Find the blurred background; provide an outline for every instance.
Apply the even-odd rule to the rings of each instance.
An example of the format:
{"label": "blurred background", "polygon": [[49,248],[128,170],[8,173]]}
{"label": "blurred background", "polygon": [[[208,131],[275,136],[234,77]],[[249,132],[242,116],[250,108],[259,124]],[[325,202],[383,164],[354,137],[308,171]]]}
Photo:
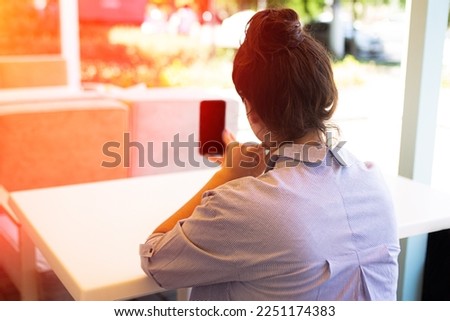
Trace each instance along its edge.
{"label": "blurred background", "polygon": [[[370,62],[386,65],[400,65],[405,33],[405,0],[266,0],[108,0],[79,0],[79,12],[82,71],[82,81],[108,83],[124,87],[142,83],[151,86],[181,86],[195,84],[211,86],[230,86],[230,79],[211,67],[227,68],[244,34],[245,24],[256,10],[267,7],[286,6],[293,8],[298,12],[304,25],[332,51],[337,63],[360,65]],[[0,55],[60,54],[59,13],[59,0],[1,0],[0,5]]]}
{"label": "blurred background", "polygon": [[[341,127],[341,140],[347,141],[346,147],[363,159],[369,159],[377,163],[389,174],[397,175],[404,92],[401,68],[408,28],[404,0],[175,0],[79,0],[79,32],[82,87],[89,89],[111,87],[128,88],[143,87],[216,87],[233,89],[231,78],[232,62],[235,51],[244,36],[245,24],[256,11],[264,7],[287,6],[297,10],[304,26],[329,49],[333,59],[336,81],[340,91],[339,108],[333,120]],[[60,54],[59,0],[0,0],[0,56],[41,55]],[[450,156],[445,145],[450,136],[450,32],[447,32],[444,49],[438,120],[432,186],[449,191],[450,171],[445,161]],[[237,133],[240,140],[252,140],[253,136],[243,116]]]}
{"label": "blurred background", "polygon": [[[266,7],[288,6],[297,11],[305,28],[328,49],[333,61],[335,78],[339,91],[339,106],[332,120],[340,129],[340,140],[345,142],[345,146],[362,160],[369,160],[379,165],[385,174],[395,176],[399,174],[402,121],[417,130],[434,131],[434,125],[429,125],[428,119],[434,119],[435,101],[422,103],[419,118],[427,124],[420,128],[410,119],[414,117],[414,103],[409,102],[412,117],[403,115],[407,92],[412,96],[414,89],[405,90],[407,80],[406,65],[409,25],[408,5],[425,0],[0,0],[0,65],[15,68],[20,65],[26,66],[5,76],[0,68],[0,91],[13,87],[34,71],[27,67],[29,62],[38,67],[38,78],[67,84],[67,76],[74,75],[76,85],[87,91],[118,93],[139,94],[149,88],[182,88],[219,89],[236,95],[231,78],[233,57],[245,35],[245,25],[255,12]],[[448,143],[450,139],[450,41],[449,18],[447,18],[447,29],[443,46],[442,65],[438,61],[434,66],[441,66],[435,135],[421,132],[418,136],[429,138],[418,150],[432,150],[434,154],[431,178],[431,187],[450,193],[450,168],[447,164],[450,154]],[[244,109],[241,105],[236,138],[243,142],[255,140],[247,121]],[[0,300],[20,298],[17,291],[12,289],[0,269]],[[443,42],[427,27],[430,49]],[[421,85],[420,92],[436,87],[431,81]],[[420,156],[404,153],[408,165]],[[422,81],[423,73],[410,74],[410,79]],[[438,4],[443,4],[443,0],[428,0]],[[171,125],[163,123],[164,131]],[[416,14],[416,23],[422,18]],[[428,92],[427,97],[434,96]]]}

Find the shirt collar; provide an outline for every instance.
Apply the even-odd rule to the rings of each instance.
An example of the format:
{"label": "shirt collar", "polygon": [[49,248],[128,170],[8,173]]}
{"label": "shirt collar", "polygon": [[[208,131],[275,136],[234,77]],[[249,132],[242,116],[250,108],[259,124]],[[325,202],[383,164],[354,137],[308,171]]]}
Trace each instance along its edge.
{"label": "shirt collar", "polygon": [[334,147],[328,147],[322,144],[301,144],[287,143],[282,145],[276,150],[270,154],[266,172],[276,167],[284,167],[295,166],[302,162],[313,167],[317,167],[325,163],[330,164],[334,161],[341,166],[346,167],[351,165],[348,153],[342,148],[343,144],[338,144]]}

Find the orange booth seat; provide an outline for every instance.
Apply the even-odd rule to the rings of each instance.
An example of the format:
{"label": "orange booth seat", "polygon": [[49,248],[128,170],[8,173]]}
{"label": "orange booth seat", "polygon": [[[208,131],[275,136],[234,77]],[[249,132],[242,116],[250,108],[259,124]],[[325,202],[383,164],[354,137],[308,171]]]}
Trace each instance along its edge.
{"label": "orange booth seat", "polygon": [[[101,164],[106,158],[102,151],[105,144],[112,141],[119,142],[123,140],[124,133],[128,132],[128,107],[123,103],[110,99],[97,99],[93,100],[63,101],[52,101],[29,104],[18,104],[0,107],[0,183],[9,191],[64,185],[127,177],[128,169],[122,166],[112,167],[105,167]],[[119,148],[116,152],[121,153]]]}
{"label": "orange booth seat", "polygon": [[[101,164],[106,158],[103,152],[103,147],[106,143],[114,141],[119,142],[123,140],[123,134],[129,131],[129,106],[114,99],[102,98],[94,99],[54,100],[4,104],[0,106],[0,185],[4,187],[0,189],[0,217],[0,263],[20,292],[23,299],[35,299],[39,297],[35,269],[26,271],[25,261],[31,259],[21,257],[21,238],[25,237],[20,228],[20,223],[7,206],[8,192],[21,190],[90,182],[128,177],[129,169],[121,165],[114,167],[106,167]],[[42,272],[49,269],[38,251],[38,270]],[[115,152],[119,154],[123,152],[119,148]]]}

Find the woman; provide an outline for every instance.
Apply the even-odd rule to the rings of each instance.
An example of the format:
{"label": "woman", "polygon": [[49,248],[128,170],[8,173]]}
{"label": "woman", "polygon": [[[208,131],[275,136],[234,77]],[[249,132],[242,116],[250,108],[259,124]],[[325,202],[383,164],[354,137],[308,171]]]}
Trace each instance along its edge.
{"label": "woman", "polygon": [[[157,228],[141,248],[142,268],[165,289],[192,287],[191,300],[395,300],[398,271],[397,260],[399,249],[392,201],[379,172],[373,165],[361,162],[342,148],[326,148],[327,121],[331,118],[337,103],[337,94],[329,58],[324,48],[302,29],[296,13],[289,9],[268,9],[259,12],[249,21],[245,40],[239,49],[234,60],[233,81],[245,104],[249,122],[255,134],[263,143],[259,147],[231,148],[237,144],[229,144],[221,168],[204,187],[186,204]],[[224,132],[224,140],[228,143],[235,141],[230,133]]]}

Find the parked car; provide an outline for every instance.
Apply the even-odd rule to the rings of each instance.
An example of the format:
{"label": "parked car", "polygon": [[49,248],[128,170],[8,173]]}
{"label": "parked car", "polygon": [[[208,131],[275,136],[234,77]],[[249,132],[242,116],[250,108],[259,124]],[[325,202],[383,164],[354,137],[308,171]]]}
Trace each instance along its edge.
{"label": "parked car", "polygon": [[384,57],[384,45],[382,40],[379,35],[370,31],[371,30],[366,30],[353,26],[353,31],[351,36],[346,38],[346,42],[348,42],[350,46],[349,48],[353,49],[353,51],[348,53],[353,55],[359,59],[365,59],[382,60]]}
{"label": "parked car", "polygon": [[[354,24],[342,24],[343,31],[340,33],[344,35],[343,39],[345,50],[345,54],[350,54],[354,56],[358,59],[368,59],[379,60],[383,59],[384,53],[384,47],[382,39],[377,35]],[[331,21],[314,21],[308,24],[304,27],[310,32],[312,36],[323,44],[327,48],[332,52],[331,43]]]}

